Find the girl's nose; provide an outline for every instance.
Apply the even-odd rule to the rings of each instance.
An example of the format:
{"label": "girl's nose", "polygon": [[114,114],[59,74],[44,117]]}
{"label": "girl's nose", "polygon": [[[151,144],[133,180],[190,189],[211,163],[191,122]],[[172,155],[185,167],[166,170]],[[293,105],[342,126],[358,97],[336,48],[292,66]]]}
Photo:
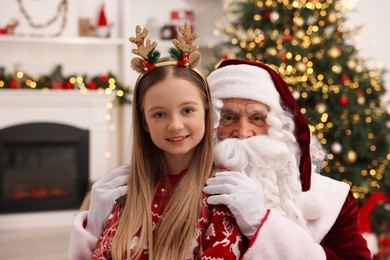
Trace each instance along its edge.
{"label": "girl's nose", "polygon": [[173,117],[171,121],[169,122],[168,129],[169,130],[171,131],[182,130],[184,126],[182,121],[177,117]]}

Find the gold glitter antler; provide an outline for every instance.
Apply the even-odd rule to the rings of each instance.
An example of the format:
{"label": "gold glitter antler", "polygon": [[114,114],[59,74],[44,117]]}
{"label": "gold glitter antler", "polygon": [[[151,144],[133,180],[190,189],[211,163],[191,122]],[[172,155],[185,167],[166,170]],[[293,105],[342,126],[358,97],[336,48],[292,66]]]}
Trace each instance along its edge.
{"label": "gold glitter antler", "polygon": [[191,26],[189,22],[185,22],[184,26],[178,26],[178,30],[183,35],[176,39],[171,40],[176,47],[178,51],[183,53],[178,53],[172,47],[170,51],[171,56],[176,56],[179,66],[186,66],[192,68],[196,68],[200,64],[201,60],[201,56],[198,50],[198,46],[193,45],[194,40],[195,40],[200,36],[196,33],[193,33]]}
{"label": "gold glitter antler", "polygon": [[129,41],[136,44],[137,48],[131,51],[142,58],[136,57],[131,60],[131,67],[136,71],[142,74],[146,71],[154,69],[154,65],[158,60],[160,56],[159,52],[154,50],[157,46],[157,42],[151,42],[148,38],[144,46],[145,39],[149,31],[146,27],[142,30],[138,24],[136,27],[136,37],[129,37]]}
{"label": "gold glitter antler", "polygon": [[178,29],[182,36],[179,36],[179,39],[173,39],[172,41],[173,43],[177,48],[185,53],[189,54],[197,50],[198,50],[198,46],[193,46],[193,41],[195,40],[200,36],[196,33],[192,33],[191,27],[190,23],[186,22],[183,28],[183,26],[178,26]]}
{"label": "gold glitter antler", "polygon": [[157,47],[157,42],[153,42],[149,39],[146,40],[145,46],[144,47],[144,42],[147,35],[149,31],[146,27],[141,32],[141,28],[138,24],[136,27],[136,37],[131,37],[129,38],[130,42],[134,43],[137,45],[137,49],[133,49],[132,52],[135,54],[140,56],[146,60],[148,59],[148,55]]}

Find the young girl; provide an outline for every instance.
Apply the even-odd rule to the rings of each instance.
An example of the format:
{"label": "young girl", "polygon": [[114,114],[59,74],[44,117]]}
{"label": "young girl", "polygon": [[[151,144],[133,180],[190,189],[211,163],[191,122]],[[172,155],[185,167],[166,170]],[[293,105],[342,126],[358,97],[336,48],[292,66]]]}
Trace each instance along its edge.
{"label": "young girl", "polygon": [[93,259],[239,259],[244,246],[244,242],[232,215],[225,206],[208,206],[206,202],[207,196],[202,191],[206,181],[212,175],[213,153],[213,114],[208,85],[205,79],[196,68],[200,61],[200,55],[191,42],[198,37],[191,32],[190,25],[186,23],[184,27],[179,26],[179,30],[183,35],[183,39],[174,41],[176,48],[171,50],[171,55],[175,56],[176,60],[158,61],[158,54],[154,50],[157,44],[148,40],[143,44],[148,31],[137,26],[136,32],[137,37],[129,39],[138,46],[133,52],[141,57],[132,59],[132,67],[141,73],[135,86],[133,102],[133,145],[128,184],[127,194],[118,199],[93,252]]}

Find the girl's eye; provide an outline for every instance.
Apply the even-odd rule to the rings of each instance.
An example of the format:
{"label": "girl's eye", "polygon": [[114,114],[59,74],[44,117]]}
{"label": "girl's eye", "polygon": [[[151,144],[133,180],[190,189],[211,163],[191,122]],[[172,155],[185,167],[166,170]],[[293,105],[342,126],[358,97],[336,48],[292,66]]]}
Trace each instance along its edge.
{"label": "girl's eye", "polygon": [[153,113],[153,118],[161,118],[165,115],[162,113],[155,113],[154,115]]}
{"label": "girl's eye", "polygon": [[191,108],[186,108],[184,109],[183,110],[184,115],[185,114],[189,114],[193,112],[195,110]]}

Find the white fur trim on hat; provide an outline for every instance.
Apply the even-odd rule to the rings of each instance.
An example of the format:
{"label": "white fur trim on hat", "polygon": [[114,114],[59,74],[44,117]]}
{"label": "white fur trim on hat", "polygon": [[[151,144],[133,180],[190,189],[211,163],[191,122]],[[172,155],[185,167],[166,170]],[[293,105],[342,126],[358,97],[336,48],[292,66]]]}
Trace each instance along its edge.
{"label": "white fur trim on hat", "polygon": [[248,99],[260,102],[267,105],[271,108],[277,109],[281,109],[280,100],[280,96],[276,89],[273,81],[267,71],[259,67],[243,64],[239,64],[237,65],[231,65],[220,68],[217,69],[210,74],[207,79],[209,84],[212,97],[217,99],[236,98]]}

